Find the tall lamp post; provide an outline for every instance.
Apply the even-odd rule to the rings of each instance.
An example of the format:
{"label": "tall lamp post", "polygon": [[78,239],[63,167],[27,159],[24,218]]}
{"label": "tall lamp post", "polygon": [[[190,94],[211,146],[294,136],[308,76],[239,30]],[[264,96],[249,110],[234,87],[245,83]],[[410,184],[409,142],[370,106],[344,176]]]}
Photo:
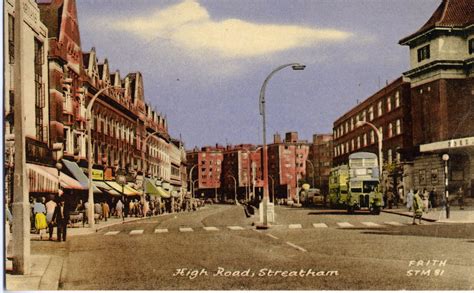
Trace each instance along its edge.
{"label": "tall lamp post", "polygon": [[450,217],[449,195],[448,186],[448,178],[449,180],[448,173],[448,167],[449,155],[447,154],[443,154],[442,157],[445,167],[444,166],[445,183],[445,200],[446,214],[446,218],[449,219]]}
{"label": "tall lamp post", "polygon": [[60,177],[60,172],[62,168],[61,160],[63,156],[63,144],[61,143],[54,143],[52,147],[53,154],[53,158],[56,162],[56,168],[58,171],[58,199],[61,194]]}
{"label": "tall lamp post", "polygon": [[268,217],[267,213],[268,207],[268,201],[269,197],[268,192],[268,163],[267,156],[266,133],[266,127],[265,104],[265,93],[266,87],[268,82],[275,73],[287,67],[292,67],[293,70],[304,70],[305,67],[306,66],[298,63],[291,63],[282,65],[274,69],[267,77],[264,81],[260,91],[259,102],[260,115],[262,116],[263,130],[263,175],[264,179],[262,207],[263,211],[262,225],[258,227],[264,229],[268,228]]}
{"label": "tall lamp post", "polygon": [[88,219],[89,227],[93,229],[95,227],[94,214],[94,197],[93,193],[92,170],[92,141],[91,132],[92,114],[91,110],[94,103],[99,96],[105,91],[111,88],[115,88],[116,87],[111,85],[104,88],[98,91],[89,102],[86,109],[86,113],[88,142],[88,150],[87,154],[88,168],[88,211]]}
{"label": "tall lamp post", "polygon": [[195,183],[199,181],[199,179],[195,179],[192,183],[192,196],[193,198],[197,197],[195,195]]}
{"label": "tall lamp post", "polygon": [[[155,131],[155,132],[148,134],[147,135],[143,143],[143,146],[145,149],[142,153],[143,171],[142,169],[143,176],[142,187],[143,188],[142,195],[142,201],[146,200],[145,199],[145,189],[146,185],[145,178],[146,180],[145,173],[146,173],[145,171],[149,168],[145,168],[145,155],[147,148],[146,149],[147,143],[147,141],[154,135],[158,133],[159,133],[159,131]],[[146,132],[146,129],[145,130]]]}
{"label": "tall lamp post", "polygon": [[272,183],[272,202],[275,203],[275,193],[274,178],[270,175],[269,174],[269,179],[271,179]]}
{"label": "tall lamp post", "polygon": [[194,164],[191,168],[189,174],[189,185],[192,198],[194,198],[194,182],[192,180],[192,174],[193,170],[197,165],[198,164]]}
{"label": "tall lamp post", "polygon": [[[377,127],[373,124],[369,122],[365,121],[358,121],[356,124],[357,127],[364,126],[362,125],[367,125],[371,127],[374,131],[376,133],[378,142],[379,164],[379,176],[382,180],[383,178],[383,161],[382,142],[382,134]],[[384,184],[381,184],[383,189],[384,185]],[[384,190],[381,191],[384,192]]]}
{"label": "tall lamp post", "polygon": [[[119,169],[116,174],[116,181],[121,187],[122,185],[122,200],[124,205],[126,204],[125,199],[124,190],[124,186],[125,186],[127,182],[125,172],[123,169]],[[124,221],[124,213],[122,210],[122,221]]]}
{"label": "tall lamp post", "polygon": [[[306,162],[310,163],[310,164],[312,168],[312,186],[313,188],[315,187],[314,183],[315,185],[314,179],[315,171],[313,163],[309,160],[306,160]],[[321,174],[318,175],[321,176]],[[318,187],[321,188],[321,186]]]}
{"label": "tall lamp post", "polygon": [[232,178],[234,182],[234,198],[236,205],[237,203],[237,183],[236,178],[232,175],[228,175],[228,177]]}

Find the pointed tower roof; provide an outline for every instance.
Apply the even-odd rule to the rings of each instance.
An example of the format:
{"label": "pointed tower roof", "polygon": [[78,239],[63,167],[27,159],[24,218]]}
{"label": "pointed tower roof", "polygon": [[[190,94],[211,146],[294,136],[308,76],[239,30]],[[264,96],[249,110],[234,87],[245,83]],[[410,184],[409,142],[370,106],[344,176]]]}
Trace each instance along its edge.
{"label": "pointed tower roof", "polygon": [[442,2],[427,22],[416,32],[400,40],[398,44],[405,45],[416,37],[436,28],[462,28],[474,24],[474,0],[443,0]]}

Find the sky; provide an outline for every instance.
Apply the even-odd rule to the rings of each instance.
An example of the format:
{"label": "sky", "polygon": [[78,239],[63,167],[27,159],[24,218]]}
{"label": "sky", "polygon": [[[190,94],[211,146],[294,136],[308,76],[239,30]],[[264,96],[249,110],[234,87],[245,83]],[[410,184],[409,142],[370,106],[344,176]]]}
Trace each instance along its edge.
{"label": "sky", "polygon": [[259,113],[259,94],[264,80],[278,66],[295,62],[307,65],[305,71],[294,71],[287,67],[270,78],[265,91],[267,142],[272,141],[273,134],[297,131],[300,139],[311,141],[314,133],[332,133],[333,122],[356,105],[382,88],[386,83],[396,79],[409,69],[409,48],[398,44],[400,39],[418,30],[429,18],[442,0],[218,0],[133,0],[77,0],[77,4],[82,51],[88,51],[95,46],[100,63],[107,57],[112,71],[119,70],[122,77],[131,72],[139,71],[143,74],[146,103],[167,118],[170,135],[176,138],[182,137],[187,149],[218,144],[262,143],[262,117]]}

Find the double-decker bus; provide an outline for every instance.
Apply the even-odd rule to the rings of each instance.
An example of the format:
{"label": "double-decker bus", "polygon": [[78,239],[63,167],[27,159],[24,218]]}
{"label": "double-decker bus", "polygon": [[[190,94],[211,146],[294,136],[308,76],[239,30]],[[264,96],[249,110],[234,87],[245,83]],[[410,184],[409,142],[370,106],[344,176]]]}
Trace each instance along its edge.
{"label": "double-decker bus", "polygon": [[381,192],[379,192],[379,173],[377,156],[375,154],[366,152],[359,152],[349,155],[349,165],[343,165],[336,167],[331,170],[329,186],[330,190],[329,203],[331,207],[340,207],[347,208],[348,212],[352,213],[355,209],[368,208],[371,213],[375,214],[379,214],[383,203],[383,197]]}
{"label": "double-decker bus", "polygon": [[346,207],[347,196],[348,192],[347,183],[349,174],[349,170],[347,165],[341,165],[331,169],[329,180],[329,197],[328,202],[330,207],[333,208]]}
{"label": "double-decker bus", "polygon": [[373,214],[379,214],[383,204],[383,196],[379,189],[379,170],[377,157],[375,154],[366,152],[357,152],[359,153],[354,153],[349,156],[349,176],[348,185],[347,208],[349,212],[353,212],[355,209],[368,208]]}

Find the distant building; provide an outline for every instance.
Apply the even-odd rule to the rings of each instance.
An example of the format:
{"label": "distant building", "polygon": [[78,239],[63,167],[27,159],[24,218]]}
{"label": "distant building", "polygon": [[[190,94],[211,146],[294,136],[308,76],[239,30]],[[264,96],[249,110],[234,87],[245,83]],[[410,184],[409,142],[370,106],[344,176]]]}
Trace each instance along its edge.
{"label": "distant building", "polygon": [[[196,149],[187,152],[188,173],[192,181],[192,187],[194,191],[194,195],[197,197],[218,198],[219,190],[221,187],[221,175],[223,158],[223,154],[225,147],[217,145],[214,147],[207,146],[200,149]],[[190,174],[191,168],[193,172]]]}
{"label": "distant building", "polygon": [[281,136],[277,133],[274,137],[274,142],[268,145],[268,165],[269,179],[268,183],[269,189],[269,196],[276,199],[283,198],[296,200],[298,191],[301,186],[302,181],[306,178],[306,160],[308,159],[309,149],[309,143],[306,141],[302,141],[298,140],[298,132],[290,132],[285,134],[285,140],[281,141]]}
{"label": "distant building", "polygon": [[307,182],[313,186],[319,188],[323,194],[328,194],[328,183],[330,171],[332,166],[333,154],[333,134],[314,134],[312,143],[309,150],[308,159],[310,163],[307,166]]}
{"label": "distant building", "polygon": [[474,29],[474,2],[470,0],[459,0],[453,1],[443,0],[428,21],[416,32],[400,40],[399,43],[410,47],[410,69],[403,75],[411,79],[411,114],[413,118],[413,144],[419,152],[414,161],[414,188],[435,188],[439,191],[444,190],[444,163],[442,159],[443,154],[449,154],[449,184],[451,193],[462,186],[470,196],[474,196],[474,117]]}

